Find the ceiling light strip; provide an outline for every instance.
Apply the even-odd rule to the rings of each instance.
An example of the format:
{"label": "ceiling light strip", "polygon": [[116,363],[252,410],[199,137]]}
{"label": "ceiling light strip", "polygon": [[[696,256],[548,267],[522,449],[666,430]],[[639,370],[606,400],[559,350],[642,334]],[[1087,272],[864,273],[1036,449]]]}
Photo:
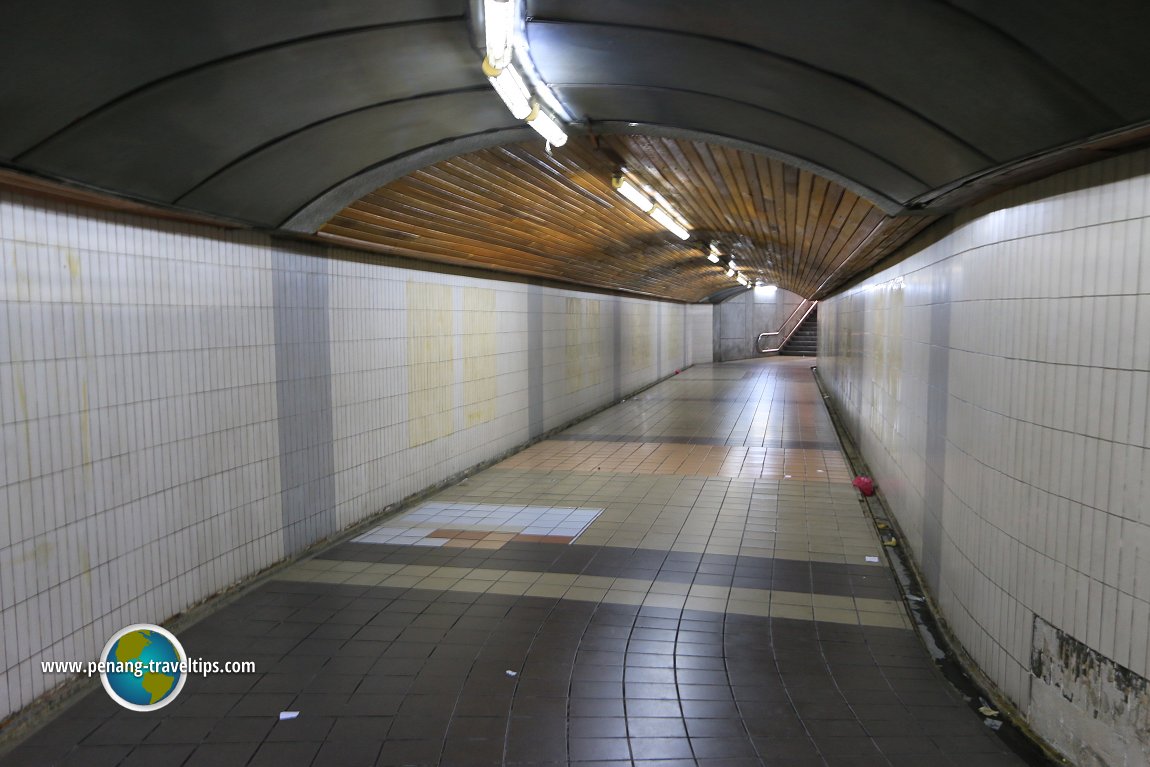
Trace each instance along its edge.
{"label": "ceiling light strip", "polygon": [[620,174],[614,177],[612,183],[616,191],[645,213],[650,213],[654,207],[654,203],[630,181]]}
{"label": "ceiling light strip", "polygon": [[500,69],[491,66],[489,62],[485,59],[483,69],[493,87],[513,116],[519,120],[527,119],[532,112],[532,108],[530,100],[530,92],[522,78],[511,63]]}
{"label": "ceiling light strip", "polygon": [[685,240],[690,239],[690,224],[670,206],[662,196],[645,186],[641,186],[627,178],[625,171],[621,171],[612,178],[612,186],[621,195],[680,239]]}
{"label": "ceiling light strip", "polygon": [[[521,66],[530,66],[530,58],[526,49],[526,42],[520,34],[521,9],[518,0],[484,0],[484,29],[487,48],[482,70],[515,119],[524,120],[553,146],[561,146],[566,143],[567,137],[563,124],[554,114],[554,106],[548,112],[540,105],[540,101],[550,105],[559,103],[537,76],[525,78],[514,67],[515,51],[519,49]],[[528,78],[535,83],[534,94],[526,82]]]}
{"label": "ceiling light strip", "polygon": [[561,146],[566,143],[567,137],[558,121],[548,113],[541,110],[538,104],[535,104],[531,114],[527,119],[528,124],[533,128],[546,140],[554,146]]}
{"label": "ceiling light strip", "polygon": [[666,210],[661,206],[655,206],[649,213],[650,216],[682,240],[687,240],[690,236],[690,232],[684,227]]}

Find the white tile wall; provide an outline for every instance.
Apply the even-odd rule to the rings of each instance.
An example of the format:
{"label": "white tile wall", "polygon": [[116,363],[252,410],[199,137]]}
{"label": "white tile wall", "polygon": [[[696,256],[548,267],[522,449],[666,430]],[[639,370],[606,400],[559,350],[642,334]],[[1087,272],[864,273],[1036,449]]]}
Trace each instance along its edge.
{"label": "white tile wall", "polygon": [[[695,317],[685,306],[320,258],[324,251],[292,249],[259,235],[152,221],[0,192],[0,720],[61,681],[40,674],[39,660],[90,660],[114,631],[132,622],[159,622],[283,557],[290,549],[284,529],[286,491],[303,492],[307,540],[327,534],[529,439],[529,290],[543,290],[543,426],[558,425],[685,366]],[[412,280],[450,286],[458,338],[454,380],[431,383],[451,387],[457,408],[451,435],[409,448],[406,287]],[[568,304],[585,307],[598,305],[598,323],[578,337],[587,386],[566,387],[568,326]],[[482,340],[470,334],[463,349],[465,290],[494,291],[494,319]],[[475,391],[496,391],[492,418],[466,414],[466,371],[487,371]],[[290,429],[280,410],[284,402],[312,401],[290,386],[331,393]],[[482,360],[469,367],[462,362],[471,349],[483,349]],[[329,432],[313,440],[311,424]]]}
{"label": "white tile wall", "polygon": [[688,340],[689,345],[688,364],[708,364],[714,361],[713,324],[714,305],[710,304],[696,304],[687,307]]}
{"label": "white tile wall", "polygon": [[[1144,678],[1150,666],[1150,439],[1150,174],[1150,155],[1142,151],[1023,187],[957,216],[938,239],[895,266],[819,306],[819,368],[908,538],[949,623],[974,659],[1024,713],[1031,696],[1030,655],[1035,614]],[[1073,721],[1033,721],[1034,726],[1058,744]],[[1084,724],[1073,736],[1086,742],[1095,728]]]}

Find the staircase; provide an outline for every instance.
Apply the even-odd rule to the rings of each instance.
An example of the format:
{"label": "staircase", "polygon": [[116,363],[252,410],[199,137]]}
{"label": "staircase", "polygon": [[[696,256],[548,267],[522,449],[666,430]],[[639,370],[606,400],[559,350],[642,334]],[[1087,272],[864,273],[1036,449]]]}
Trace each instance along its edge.
{"label": "staircase", "polygon": [[817,356],[817,307],[811,312],[783,346],[779,354],[791,356]]}

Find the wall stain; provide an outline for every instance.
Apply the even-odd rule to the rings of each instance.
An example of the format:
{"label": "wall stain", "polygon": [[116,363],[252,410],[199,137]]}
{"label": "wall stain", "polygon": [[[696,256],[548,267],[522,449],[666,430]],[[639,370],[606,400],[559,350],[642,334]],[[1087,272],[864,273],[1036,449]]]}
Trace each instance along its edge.
{"label": "wall stain", "polygon": [[11,248],[11,255],[13,282],[15,286],[17,300],[24,301],[30,300],[31,296],[31,281],[27,269],[20,269],[20,261],[18,256],[19,248],[14,246]]}
{"label": "wall stain", "polygon": [[21,556],[12,560],[13,565],[24,564],[30,562],[40,565],[47,564],[55,550],[55,544],[50,541],[42,541],[31,548]]}
{"label": "wall stain", "polygon": [[13,357],[21,357],[21,363],[12,365],[12,371],[22,418],[24,430],[25,451],[24,451],[26,478],[33,477],[32,459],[31,426],[26,386],[24,379],[22,365],[22,354],[14,354]]}
{"label": "wall stain", "polygon": [[[1132,736],[1142,748],[1150,748],[1150,681],[1130,669],[1120,665],[1071,636],[1036,616],[1031,656],[1031,670],[1036,679],[1055,689],[1062,698],[1088,717],[1103,724],[1128,738]],[[1094,758],[1100,765],[1110,762],[1104,757],[1083,744],[1078,754],[1080,759]]]}
{"label": "wall stain", "polygon": [[96,595],[93,588],[91,555],[87,547],[89,543],[85,539],[81,543],[79,554],[81,570],[80,575],[82,586],[81,593],[87,594],[89,598],[80,600],[81,624],[86,626],[94,619],[92,607],[96,599]]}
{"label": "wall stain", "polygon": [[80,405],[79,415],[81,462],[86,486],[91,487],[93,476],[88,372],[86,363],[91,359],[87,345],[87,327],[85,309],[85,299],[81,259],[76,251],[67,247],[64,252],[70,279],[72,301],[78,305],[76,312],[76,340],[78,356],[85,363],[80,368]]}
{"label": "wall stain", "polygon": [[89,404],[88,381],[84,379],[81,383],[80,423],[81,441],[81,458],[86,480],[90,476],[92,468],[91,461],[90,410]]}

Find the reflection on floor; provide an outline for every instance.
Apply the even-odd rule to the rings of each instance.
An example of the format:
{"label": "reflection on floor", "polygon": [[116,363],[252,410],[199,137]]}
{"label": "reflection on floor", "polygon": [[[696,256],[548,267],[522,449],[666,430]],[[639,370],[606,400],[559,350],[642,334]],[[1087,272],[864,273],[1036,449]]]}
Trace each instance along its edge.
{"label": "reflection on floor", "polygon": [[[214,659],[255,659],[259,673],[190,680],[177,702],[153,715],[118,710],[102,692],[94,693],[0,762],[0,767],[30,764],[299,765],[716,765],[1020,765],[940,676],[911,628],[873,528],[863,514],[806,359],[777,359],[696,367],[438,494],[429,501],[282,573],[180,635],[189,654]],[[282,710],[300,711],[297,719],[277,721]]]}

